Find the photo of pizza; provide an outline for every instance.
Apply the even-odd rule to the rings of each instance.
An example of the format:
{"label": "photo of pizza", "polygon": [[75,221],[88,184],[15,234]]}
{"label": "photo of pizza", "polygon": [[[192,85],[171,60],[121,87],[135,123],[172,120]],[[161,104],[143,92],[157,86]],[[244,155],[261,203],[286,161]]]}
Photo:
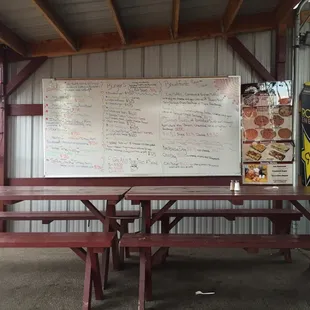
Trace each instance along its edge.
{"label": "photo of pizza", "polygon": [[255,108],[247,107],[243,109],[242,112],[242,116],[245,118],[249,118],[256,117],[257,115],[257,109]]}
{"label": "photo of pizza", "polygon": [[286,128],[282,128],[278,130],[278,136],[282,139],[286,139],[284,140],[290,139],[292,135],[292,131],[290,129]]}
{"label": "photo of pizza", "polygon": [[279,115],[273,115],[272,120],[271,118],[271,122],[274,126],[278,127],[282,125],[283,125],[284,121],[284,118]]}
{"label": "photo of pizza", "polygon": [[287,117],[291,116],[293,111],[292,106],[286,106],[284,107],[280,107],[279,110],[279,115],[283,117]]}
{"label": "photo of pizza", "polygon": [[263,115],[258,115],[260,116],[255,117],[254,122],[254,124],[260,127],[264,127],[265,126],[269,123],[269,119],[268,117]]}
{"label": "photo of pizza", "polygon": [[263,139],[266,140],[270,140],[274,139],[276,135],[276,131],[271,128],[267,128],[267,129],[260,130],[262,131],[260,132]]}
{"label": "photo of pizza", "polygon": [[248,129],[244,131],[244,136],[245,140],[254,140],[256,139],[258,135],[258,131],[254,129]]}

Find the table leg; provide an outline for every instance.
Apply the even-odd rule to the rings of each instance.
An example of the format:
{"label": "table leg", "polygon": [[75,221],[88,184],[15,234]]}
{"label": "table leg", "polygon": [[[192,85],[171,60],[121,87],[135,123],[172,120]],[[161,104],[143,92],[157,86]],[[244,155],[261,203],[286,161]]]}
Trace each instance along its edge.
{"label": "table leg", "polygon": [[[140,272],[146,272],[145,273],[145,297],[147,301],[151,300],[152,298],[152,273],[151,269],[152,265],[152,249],[150,248],[146,248],[145,250],[144,248],[145,262],[145,266],[144,271],[140,268]],[[141,204],[142,223],[141,232],[144,233],[149,234],[151,231],[151,202],[149,201],[142,201]]]}
{"label": "table leg", "polygon": [[[275,234],[290,234],[291,230],[291,225],[292,221],[289,219],[285,220],[274,220]],[[284,256],[285,261],[289,263],[292,263],[291,252],[291,250],[289,249],[279,249],[280,253]]]}
{"label": "table leg", "polygon": [[145,310],[145,305],[146,285],[146,255],[145,248],[141,248],[140,251],[140,262],[139,289],[139,295],[138,306],[138,310]]}
{"label": "table leg", "polygon": [[[121,268],[120,258],[119,249],[118,238],[114,238],[114,240],[112,244],[112,251],[113,269],[116,270],[120,270]],[[117,222],[116,221],[115,216],[116,218],[116,207],[114,203],[110,203],[108,200],[107,204],[106,217],[112,217],[110,220],[108,225],[109,231],[116,231],[112,228],[115,227]]]}

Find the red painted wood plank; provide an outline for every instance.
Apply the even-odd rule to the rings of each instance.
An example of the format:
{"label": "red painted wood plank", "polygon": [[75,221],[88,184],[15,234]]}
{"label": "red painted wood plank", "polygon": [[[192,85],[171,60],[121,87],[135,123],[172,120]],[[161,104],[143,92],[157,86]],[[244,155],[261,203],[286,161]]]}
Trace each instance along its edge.
{"label": "red painted wood plank", "polygon": [[309,235],[232,235],[183,234],[124,234],[120,241],[120,245],[126,247],[165,247],[196,248],[200,247],[213,248],[280,248],[305,248],[310,247],[310,239]]}
{"label": "red painted wood plank", "polygon": [[[224,217],[228,216],[241,217],[271,217],[275,216],[280,217],[289,217],[298,220],[303,216],[299,211],[287,209],[263,209],[214,209],[210,210],[196,209],[172,209],[165,212],[163,216],[176,217],[176,216],[189,217]],[[6,212],[0,212],[0,219],[13,220],[93,220],[98,219],[90,211],[63,211],[29,212]],[[130,218],[139,218],[140,212],[135,210],[125,210],[123,211],[116,211],[116,219],[120,218],[125,219]],[[157,209],[152,209],[152,215],[158,214],[159,210]],[[105,215],[105,210],[100,212]]]}
{"label": "red painted wood plank", "polygon": [[118,201],[122,199],[124,195],[129,189],[128,187],[97,187],[87,186],[83,187],[73,186],[66,187],[54,186],[44,187],[46,186],[0,186],[0,200],[105,200]]}
{"label": "red painted wood plank", "polygon": [[88,232],[86,233],[75,232],[71,233],[0,233],[0,248],[52,248],[50,247],[59,248],[80,248],[84,247],[93,248],[101,248],[110,247],[115,236],[115,232],[103,233]]}
{"label": "red painted wood plank", "polygon": [[201,185],[206,186],[229,186],[230,180],[233,179],[241,181],[241,177],[229,176],[224,177],[128,177],[90,178],[12,178],[8,179],[8,185],[15,186],[130,186],[160,186],[158,185],[167,186],[197,186]]}
{"label": "red painted wood plank", "polygon": [[136,187],[132,187],[125,195],[125,199],[138,201],[149,200],[231,200],[235,199],[250,200],[306,200],[310,199],[310,187],[304,187],[284,186],[278,187],[246,186],[241,186],[241,190],[236,192],[230,191],[229,186],[138,186]]}
{"label": "red painted wood plank", "polygon": [[[45,212],[0,212],[0,219],[3,218],[7,220],[96,220],[99,219],[95,217],[94,214],[88,211],[77,211],[79,212],[71,211],[47,211]],[[123,218],[134,217],[139,218],[139,211],[133,211],[116,211],[117,218]],[[102,214],[105,215],[105,211],[101,211]]]}
{"label": "red painted wood plank", "polygon": [[10,116],[39,116],[43,115],[43,104],[11,104],[7,106],[7,115]]}

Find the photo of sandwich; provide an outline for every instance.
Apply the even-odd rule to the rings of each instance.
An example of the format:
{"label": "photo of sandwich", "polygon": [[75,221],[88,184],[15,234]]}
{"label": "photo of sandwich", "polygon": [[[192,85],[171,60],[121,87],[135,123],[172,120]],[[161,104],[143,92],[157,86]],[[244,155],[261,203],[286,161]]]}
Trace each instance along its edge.
{"label": "photo of sandwich", "polygon": [[251,150],[250,150],[246,153],[246,157],[247,156],[253,160],[255,161],[259,161],[261,159],[262,155]]}
{"label": "photo of sandwich", "polygon": [[283,161],[285,157],[285,155],[274,150],[271,150],[269,153],[269,155],[273,157],[278,160]]}
{"label": "photo of sandwich", "polygon": [[272,149],[282,152],[286,153],[290,148],[287,145],[279,143],[272,143],[271,146]]}
{"label": "photo of sandwich", "polygon": [[244,163],[249,162],[247,163],[254,162],[289,162],[293,160],[294,152],[294,148],[292,143],[286,142],[275,142],[255,142],[243,143],[242,152],[243,159]]}
{"label": "photo of sandwich", "polygon": [[258,143],[252,143],[250,147],[257,151],[261,153],[266,149],[266,146],[264,144]]}

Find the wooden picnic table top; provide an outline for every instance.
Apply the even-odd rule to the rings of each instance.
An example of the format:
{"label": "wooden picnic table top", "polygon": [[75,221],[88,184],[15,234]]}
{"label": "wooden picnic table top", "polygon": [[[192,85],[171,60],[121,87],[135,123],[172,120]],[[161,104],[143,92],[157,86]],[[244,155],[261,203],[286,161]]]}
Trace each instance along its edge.
{"label": "wooden picnic table top", "polygon": [[124,195],[131,187],[119,187],[83,186],[85,187],[77,186],[8,186],[0,186],[0,200],[110,200],[117,201],[122,199]]}
{"label": "wooden picnic table top", "polygon": [[259,185],[255,186],[241,186],[240,191],[230,191],[229,186],[146,186],[132,187],[125,195],[125,199],[135,201],[162,200],[306,200],[310,199],[310,188],[308,187],[280,186],[278,187]]}

